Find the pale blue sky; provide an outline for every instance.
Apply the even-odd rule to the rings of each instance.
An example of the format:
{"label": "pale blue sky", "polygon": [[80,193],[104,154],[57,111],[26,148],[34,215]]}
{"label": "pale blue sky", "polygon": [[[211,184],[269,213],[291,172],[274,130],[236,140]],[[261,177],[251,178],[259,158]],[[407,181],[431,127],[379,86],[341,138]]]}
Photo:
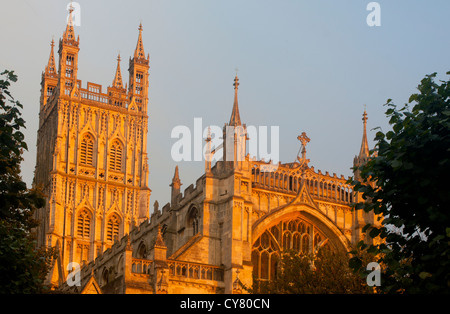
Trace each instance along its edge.
{"label": "pale blue sky", "polygon": [[[315,169],[350,176],[353,158],[359,151],[362,133],[362,114],[366,103],[369,129],[378,126],[388,130],[384,104],[389,97],[398,105],[404,104],[426,73],[438,72],[440,79],[450,70],[449,57],[450,1],[400,0],[378,1],[381,7],[381,27],[369,27],[366,23],[368,0],[319,0],[315,1],[287,0],[240,0],[217,1],[205,0],[95,1],[78,0],[81,7],[81,25],[74,28],[80,38],[78,77],[85,88],[87,81],[103,84],[104,89],[111,84],[115,70],[117,53],[121,54],[124,83],[128,81],[128,59],[134,51],[138,34],[138,25],[142,21],[145,52],[150,54],[149,121],[148,145],[149,149],[151,204],[157,199],[162,206],[170,199],[170,185],[176,163],[171,159],[170,150],[176,140],[170,137],[171,131],[177,124],[193,128],[194,117],[202,117],[204,128],[209,124],[221,126],[230,118],[233,101],[233,79],[237,67],[240,80],[239,99],[241,118],[247,125],[280,126],[280,158],[282,162],[294,161],[300,146],[296,138],[304,130],[311,139],[307,149],[307,155]],[[33,175],[35,160],[41,73],[48,59],[52,36],[57,43],[65,28],[67,0],[1,0],[0,15],[0,69],[16,70],[20,80],[12,87],[13,95],[24,104],[23,116],[27,123],[26,140],[29,146],[22,168],[23,177],[30,185]],[[183,188],[189,187],[203,173],[204,162],[179,163]],[[373,146],[374,131],[369,133],[369,145]]]}

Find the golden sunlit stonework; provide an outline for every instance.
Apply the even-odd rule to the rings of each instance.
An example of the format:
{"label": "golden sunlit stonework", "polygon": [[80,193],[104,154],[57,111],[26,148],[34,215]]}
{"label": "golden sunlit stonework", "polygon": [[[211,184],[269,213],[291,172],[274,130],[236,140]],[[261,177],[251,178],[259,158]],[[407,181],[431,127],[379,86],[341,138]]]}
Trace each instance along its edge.
{"label": "golden sunlit stonework", "polygon": [[[63,291],[86,293],[246,293],[242,285],[251,286],[253,278],[268,280],[274,277],[282,252],[287,249],[313,253],[323,245],[343,252],[362,239],[361,227],[375,220],[372,215],[350,209],[352,203],[360,199],[344,177],[314,169],[306,158],[306,146],[310,140],[304,132],[298,137],[303,153],[293,162],[275,164],[246,155],[246,140],[234,142],[235,159],[227,160],[226,156],[212,166],[210,159],[205,161],[205,173],[181,193],[180,168],[175,168],[171,186],[171,202],[161,207],[155,202],[152,214],[149,218],[150,197],[148,160],[147,153],[149,55],[145,56],[141,24],[134,56],[129,61],[129,86],[123,85],[119,55],[112,85],[103,92],[101,85],[88,82],[85,89],[77,77],[79,45],[80,41],[76,39],[73,25],[69,23],[59,43],[59,63],[55,62],[53,40],[48,64],[42,75],[36,170],[34,184],[42,186],[47,196],[46,206],[36,213],[41,223],[36,235],[40,246],[57,247],[59,253],[47,280]],[[237,75],[234,82],[234,102],[229,123],[224,125],[224,139],[228,125],[238,129],[247,140],[246,126],[241,121],[238,103],[238,80]],[[367,116],[364,112],[364,130],[361,151],[354,161],[355,167],[364,163],[369,155],[366,131]],[[78,281],[66,281],[74,276],[69,263],[81,264]]]}

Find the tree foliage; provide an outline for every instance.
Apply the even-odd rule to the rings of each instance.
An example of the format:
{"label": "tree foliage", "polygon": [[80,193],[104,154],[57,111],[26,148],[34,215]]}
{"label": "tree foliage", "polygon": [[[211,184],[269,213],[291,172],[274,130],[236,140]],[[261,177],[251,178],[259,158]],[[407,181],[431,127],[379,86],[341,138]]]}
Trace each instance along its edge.
{"label": "tree foliage", "polygon": [[294,251],[288,251],[283,253],[280,263],[277,268],[276,278],[269,281],[261,281],[253,280],[254,283],[251,292],[269,294],[361,294],[372,293],[375,291],[366,284],[365,277],[354,273],[349,266],[349,257],[347,253],[343,253],[332,251],[328,249],[320,249],[316,255],[312,255],[300,254]]}
{"label": "tree foliage", "polygon": [[33,293],[42,292],[44,280],[48,270],[49,263],[53,255],[53,250],[36,249],[34,239],[31,230],[39,224],[33,217],[34,210],[45,205],[45,201],[39,189],[28,189],[26,184],[20,176],[20,166],[23,150],[27,148],[22,130],[25,126],[25,122],[22,118],[19,110],[23,108],[19,101],[14,100],[8,89],[11,83],[17,81],[17,77],[13,71],[5,71],[0,74],[6,78],[0,80],[0,275],[0,293]]}
{"label": "tree foliage", "polygon": [[[376,155],[360,168],[362,180],[353,182],[355,191],[362,193],[365,202],[356,204],[356,208],[369,212],[373,211],[382,221],[382,227],[368,225],[363,229],[371,238],[375,238],[380,243],[370,245],[360,242],[359,248],[376,256],[382,268],[382,282],[381,291],[388,293],[450,293],[450,186],[449,182],[450,166],[450,81],[436,82],[436,72],[425,77],[418,86],[418,92],[410,96],[409,103],[398,109],[390,98],[385,105],[389,108],[385,111],[393,130],[383,133],[380,129],[376,134]],[[350,262],[355,272],[364,270],[357,254]]]}

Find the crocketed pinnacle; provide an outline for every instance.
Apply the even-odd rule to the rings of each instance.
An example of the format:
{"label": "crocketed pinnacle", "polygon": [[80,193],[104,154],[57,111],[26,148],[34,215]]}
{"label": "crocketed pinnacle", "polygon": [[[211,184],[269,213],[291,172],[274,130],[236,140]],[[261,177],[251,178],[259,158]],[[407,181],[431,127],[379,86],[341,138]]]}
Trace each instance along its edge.
{"label": "crocketed pinnacle", "polygon": [[49,76],[56,75],[56,67],[54,55],[54,41],[52,38],[51,45],[51,50],[49,58],[48,63],[45,69],[45,75]]}
{"label": "crocketed pinnacle", "polygon": [[113,81],[112,86],[116,88],[123,88],[123,84],[122,79],[120,67],[120,60],[121,62],[120,53],[117,58],[117,66],[115,76]]}
{"label": "crocketed pinnacle", "polygon": [[367,137],[367,115],[366,110],[364,110],[363,119],[362,117],[363,123],[363,135],[361,147],[360,152],[358,157],[360,158],[364,158],[369,157],[369,149]]}
{"label": "crocketed pinnacle", "polygon": [[136,60],[139,59],[145,59],[145,55],[143,43],[142,38],[142,29],[143,31],[142,23],[140,23],[139,28],[139,35],[136,48],[135,50],[134,57]]}
{"label": "crocketed pinnacle", "polygon": [[231,126],[239,126],[241,125],[241,121],[239,112],[238,101],[238,92],[239,80],[237,75],[235,76],[233,87],[234,85],[235,92],[233,108],[229,124]]}
{"label": "crocketed pinnacle", "polygon": [[67,43],[74,41],[75,41],[75,36],[74,29],[72,11],[73,13],[74,9],[71,4],[69,11],[69,15],[68,22],[66,26],[66,30],[64,32],[63,37],[63,41]]}
{"label": "crocketed pinnacle", "polygon": [[172,180],[172,184],[169,186],[171,186],[176,189],[179,189],[181,185],[181,182],[179,177],[179,173],[178,164],[175,168],[175,171],[174,176]]}

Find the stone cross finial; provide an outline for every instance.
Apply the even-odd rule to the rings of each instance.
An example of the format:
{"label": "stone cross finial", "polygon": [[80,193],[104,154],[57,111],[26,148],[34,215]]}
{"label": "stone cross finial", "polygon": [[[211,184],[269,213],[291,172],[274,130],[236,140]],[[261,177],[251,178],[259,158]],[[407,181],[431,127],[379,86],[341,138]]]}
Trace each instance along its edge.
{"label": "stone cross finial", "polygon": [[239,84],[239,80],[237,74],[236,74],[233,85],[235,88],[236,89],[238,89]]}
{"label": "stone cross finial", "polygon": [[306,157],[306,144],[310,142],[310,138],[308,138],[305,132],[302,132],[302,134],[296,138],[301,142],[302,146],[302,159],[304,160]]}

